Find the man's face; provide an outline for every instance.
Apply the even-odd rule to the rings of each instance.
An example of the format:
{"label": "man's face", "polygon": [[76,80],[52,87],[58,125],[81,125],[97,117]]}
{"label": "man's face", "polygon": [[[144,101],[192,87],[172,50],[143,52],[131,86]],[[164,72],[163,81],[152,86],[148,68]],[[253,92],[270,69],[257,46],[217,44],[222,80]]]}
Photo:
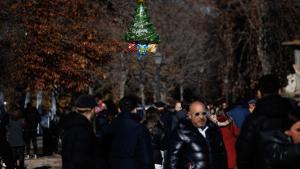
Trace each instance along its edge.
{"label": "man's face", "polygon": [[256,104],[248,104],[249,110],[251,112],[253,112],[256,106]]}
{"label": "man's face", "polygon": [[203,104],[196,102],[197,103],[193,103],[190,108],[189,117],[190,118],[192,123],[195,127],[200,128],[204,127],[206,125],[207,117],[206,115],[205,108],[204,104]]}
{"label": "man's face", "polygon": [[175,105],[175,111],[177,111],[177,112],[181,110],[182,110],[181,103],[177,102]]}

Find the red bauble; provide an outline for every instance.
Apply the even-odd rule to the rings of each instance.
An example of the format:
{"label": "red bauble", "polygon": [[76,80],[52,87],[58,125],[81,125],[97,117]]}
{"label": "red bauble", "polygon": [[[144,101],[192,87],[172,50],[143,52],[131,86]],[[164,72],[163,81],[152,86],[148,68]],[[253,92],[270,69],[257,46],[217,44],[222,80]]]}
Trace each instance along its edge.
{"label": "red bauble", "polygon": [[129,43],[129,44],[128,48],[129,52],[137,52],[137,45],[134,43]]}

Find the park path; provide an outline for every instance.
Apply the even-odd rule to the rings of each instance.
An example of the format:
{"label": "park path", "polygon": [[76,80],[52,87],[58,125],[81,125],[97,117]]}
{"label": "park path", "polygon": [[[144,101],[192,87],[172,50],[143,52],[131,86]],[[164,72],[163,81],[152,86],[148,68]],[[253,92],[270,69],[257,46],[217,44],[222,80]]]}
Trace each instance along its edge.
{"label": "park path", "polygon": [[25,160],[25,164],[27,168],[28,169],[61,169],[61,156],[59,155],[52,155],[54,156],[50,156],[40,157],[36,159],[31,159]]}

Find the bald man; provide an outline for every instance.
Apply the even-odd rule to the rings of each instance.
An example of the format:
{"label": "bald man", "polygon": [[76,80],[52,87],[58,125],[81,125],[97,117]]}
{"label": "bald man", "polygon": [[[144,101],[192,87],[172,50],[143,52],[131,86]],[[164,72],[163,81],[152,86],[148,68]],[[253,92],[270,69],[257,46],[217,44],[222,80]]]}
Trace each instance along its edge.
{"label": "bald man", "polygon": [[165,169],[227,169],[227,164],[225,148],[223,142],[220,132],[217,126],[208,119],[204,103],[197,101],[191,104],[189,108],[188,116],[188,120],[182,121],[174,132],[171,139],[167,153],[165,165]]}

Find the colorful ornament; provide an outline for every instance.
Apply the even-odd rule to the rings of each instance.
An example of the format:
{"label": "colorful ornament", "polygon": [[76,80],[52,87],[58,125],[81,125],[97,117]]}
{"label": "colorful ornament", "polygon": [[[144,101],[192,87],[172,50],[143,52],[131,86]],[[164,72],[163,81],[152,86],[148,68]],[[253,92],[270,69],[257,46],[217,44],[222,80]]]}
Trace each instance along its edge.
{"label": "colorful ornament", "polygon": [[140,59],[144,57],[145,55],[146,57],[148,46],[148,44],[137,44],[138,54],[138,58]]}
{"label": "colorful ornament", "polygon": [[157,49],[157,44],[149,44],[148,47],[147,52],[154,53],[156,53]]}
{"label": "colorful ornament", "polygon": [[134,43],[129,43],[128,48],[129,52],[136,52],[137,50],[137,45]]}

